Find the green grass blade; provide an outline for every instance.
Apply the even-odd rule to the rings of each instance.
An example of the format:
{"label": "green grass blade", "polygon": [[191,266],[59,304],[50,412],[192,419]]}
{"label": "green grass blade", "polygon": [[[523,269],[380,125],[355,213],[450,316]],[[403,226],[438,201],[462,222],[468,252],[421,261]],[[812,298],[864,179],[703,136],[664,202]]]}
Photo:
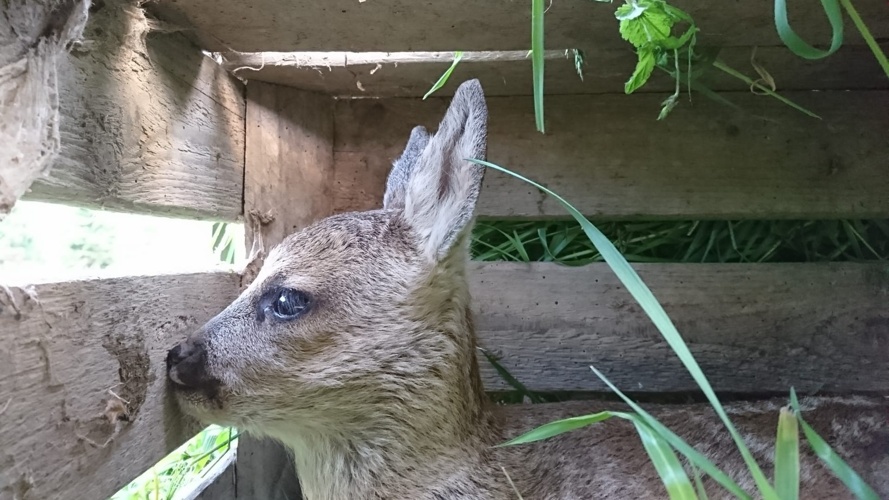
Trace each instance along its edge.
{"label": "green grass blade", "polygon": [[727,475],[716,467],[713,463],[671,431],[624,394],[599,371],[591,365],[591,370],[612,390],[619,396],[653,429],[674,448],[688,458],[691,463],[699,468],[710,476],[727,490],[740,499],[750,499],[751,497]]}
{"label": "green grass blade", "polygon": [[828,18],[832,31],[831,47],[825,51],[814,48],[797,35],[789,25],[787,14],[787,8],[785,0],[775,0],[774,9],[775,24],[779,37],[790,50],[800,57],[812,60],[824,58],[836,52],[843,43],[843,21],[840,6],[838,0],[821,0],[822,6]]}
{"label": "green grass blade", "polygon": [[785,407],[780,410],[776,440],[774,472],[775,489],[782,500],[797,500],[799,496],[800,467],[799,456],[799,431],[797,418],[793,411]]}
{"label": "green grass blade", "polygon": [[705,395],[729,431],[752,475],[760,492],[765,500],[777,499],[777,495],[753,457],[737,430],[728,417],[711,386],[676,328],[653,294],[630,265],[604,234],[600,231],[575,208],[556,193],[541,185],[507,169],[483,160],[466,159],[513,176],[534,186],[553,197],[578,221],[585,233],[626,288],[652,320],[664,338],[677,355]]}
{"label": "green grass blade", "polygon": [[615,417],[631,421],[635,426],[642,442],[671,499],[697,499],[693,487],[681,464],[669,444],[660,437],[645,421],[641,416],[622,412],[603,411],[598,413],[558,420],[540,426],[497,446],[502,447],[529,443],[546,439]]}
{"label": "green grass blade", "polygon": [[744,82],[749,85],[754,86],[768,95],[797,110],[811,117],[821,120],[822,118],[813,112],[799,105],[779,94],[773,91],[773,90],[754,81],[745,75],[730,67],[720,60],[713,62],[714,67]]}
{"label": "green grass blade", "polygon": [[529,443],[542,440],[577,429],[591,424],[600,422],[616,416],[614,412],[604,411],[594,414],[568,418],[555,421],[542,425],[504,443],[498,445],[495,447],[503,447]]}
{"label": "green grass blade", "polygon": [[831,471],[849,490],[857,498],[861,500],[878,500],[879,498],[875,491],[843,460],[839,457],[817,432],[806,423],[802,416],[795,390],[791,387],[791,405],[794,410],[807,441],[815,453],[828,467]]}
{"label": "green grass blade", "polygon": [[427,99],[432,94],[444,86],[463,56],[463,51],[457,51],[454,55],[454,59],[451,65],[433,85],[427,93],[423,96],[423,100]]}
{"label": "green grass blade", "polygon": [[533,93],[536,125],[538,132],[545,133],[543,96],[544,88],[544,0],[532,0],[531,50],[533,77]]}
{"label": "green grass blade", "polygon": [[873,53],[887,77],[889,77],[889,60],[885,54],[881,49],[865,24],[852,4],[850,0],[840,0],[840,2],[847,12],[858,30]]}
{"label": "green grass blade", "polygon": [[699,500],[708,500],[708,496],[704,487],[700,474],[700,470],[692,464],[694,475],[695,487]]}
{"label": "green grass blade", "polygon": [[212,247],[211,247],[214,252],[218,249],[226,235],[227,223],[219,222],[213,224],[212,229],[212,239],[213,237]]}
{"label": "green grass blade", "polygon": [[686,473],[671,447],[652,430],[640,417],[632,420],[645,449],[648,454],[666,489],[671,500],[697,499],[694,489]]}
{"label": "green grass blade", "polygon": [[493,355],[483,348],[478,347],[478,348],[498,373],[507,383],[518,391],[524,396],[528,396],[531,401],[535,403],[540,403],[544,402],[543,399],[531,391],[513,376],[498,361]]}

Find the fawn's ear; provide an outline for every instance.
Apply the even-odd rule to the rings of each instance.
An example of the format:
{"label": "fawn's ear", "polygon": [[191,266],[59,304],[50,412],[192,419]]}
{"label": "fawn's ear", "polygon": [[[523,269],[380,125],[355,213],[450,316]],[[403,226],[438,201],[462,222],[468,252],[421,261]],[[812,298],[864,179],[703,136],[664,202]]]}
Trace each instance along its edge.
{"label": "fawn's ear", "polygon": [[400,157],[395,161],[388,177],[383,204],[384,209],[404,209],[408,181],[421,155],[429,142],[430,137],[424,126],[417,126],[412,131],[404,151]]}
{"label": "fawn's ear", "polygon": [[430,138],[409,175],[405,192],[404,216],[419,237],[423,252],[434,261],[444,258],[472,219],[484,175],[485,167],[466,160],[471,159],[486,160],[487,109],[483,91],[478,79],[462,83],[457,90],[437,132]]}

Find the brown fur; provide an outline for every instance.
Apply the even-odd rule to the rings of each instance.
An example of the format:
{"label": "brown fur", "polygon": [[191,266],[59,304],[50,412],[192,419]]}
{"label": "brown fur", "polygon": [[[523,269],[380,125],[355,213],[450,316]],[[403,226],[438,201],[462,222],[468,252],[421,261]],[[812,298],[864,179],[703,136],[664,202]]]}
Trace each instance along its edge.
{"label": "brown fur", "polygon": [[[487,111],[479,83],[463,83],[434,137],[418,126],[390,176],[383,210],[328,217],[294,234],[271,252],[257,278],[237,300],[170,354],[170,376],[184,410],[206,422],[235,426],[246,431],[279,439],[293,451],[304,494],[309,499],[517,499],[507,474],[524,499],[661,498],[667,495],[630,422],[611,420],[531,445],[495,449],[496,444],[554,419],[609,409],[620,410],[622,405],[600,402],[499,406],[488,403],[479,376],[465,268],[469,227],[484,171],[464,158],[484,158]],[[883,398],[804,398],[804,416],[881,494],[889,495],[889,406]],[[755,488],[732,441],[712,410],[706,405],[648,406],[648,410],[752,492]],[[730,404],[727,409],[769,476],[780,400]],[[842,485],[810,454],[803,456],[803,498],[848,498]],[[264,305],[282,286],[308,293],[310,306],[296,320],[278,321]],[[709,498],[725,498],[724,490],[708,480]]]}

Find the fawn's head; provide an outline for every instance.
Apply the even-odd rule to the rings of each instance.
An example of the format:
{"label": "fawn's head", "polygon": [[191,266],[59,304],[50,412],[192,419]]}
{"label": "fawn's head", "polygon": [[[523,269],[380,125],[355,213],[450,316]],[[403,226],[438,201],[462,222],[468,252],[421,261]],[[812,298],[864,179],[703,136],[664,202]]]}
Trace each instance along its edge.
{"label": "fawn's head", "polygon": [[440,401],[430,404],[468,406],[460,400],[478,389],[464,262],[467,258],[469,228],[485,168],[465,159],[485,159],[487,110],[480,83],[475,80],[461,84],[437,132],[430,136],[422,126],[413,129],[405,150],[388,177],[382,210],[329,216],[291,235],[271,251],[256,279],[232,304],[168,353],[167,370],[178,399],[186,412],[202,420],[275,435],[276,428],[297,425],[309,430],[334,428],[341,432],[404,417],[398,412],[424,411],[420,395],[436,394]]}

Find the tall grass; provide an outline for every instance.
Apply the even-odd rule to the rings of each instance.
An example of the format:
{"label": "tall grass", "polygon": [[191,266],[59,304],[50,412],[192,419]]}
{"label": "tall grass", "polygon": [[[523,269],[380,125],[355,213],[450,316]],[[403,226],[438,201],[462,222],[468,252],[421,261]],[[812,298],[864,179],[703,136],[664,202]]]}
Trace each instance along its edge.
{"label": "tall grass", "polygon": [[[820,220],[656,221],[604,222],[596,224],[629,262],[676,262],[699,263],[871,261],[889,260],[889,219],[872,220]],[[572,221],[478,221],[473,234],[472,258],[485,261],[535,261],[554,262],[570,265],[582,265],[603,260],[601,253],[585,234],[581,225]]]}

